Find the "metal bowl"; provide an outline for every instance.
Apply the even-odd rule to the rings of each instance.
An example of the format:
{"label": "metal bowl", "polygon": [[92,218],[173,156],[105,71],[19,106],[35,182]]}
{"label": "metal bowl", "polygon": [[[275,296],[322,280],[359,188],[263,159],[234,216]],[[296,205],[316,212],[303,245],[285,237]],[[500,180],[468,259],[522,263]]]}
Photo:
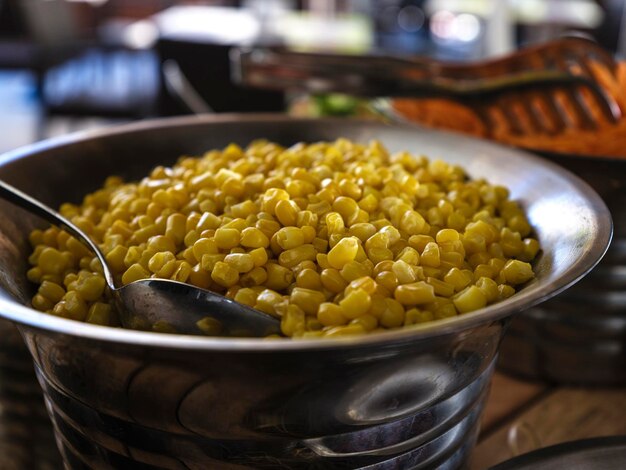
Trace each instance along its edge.
{"label": "metal bowl", "polygon": [[391,331],[364,337],[309,341],[201,338],[130,331],[82,324],[36,312],[27,305],[33,288],[26,282],[27,232],[41,222],[5,203],[0,206],[0,315],[17,323],[34,360],[63,457],[68,468],[221,468],[225,469],[302,468],[457,468],[472,448],[498,350],[509,317],[565,289],[586,274],[603,255],[611,239],[612,225],[607,207],[588,185],[558,166],[537,157],[486,142],[449,134],[370,122],[300,119],[268,115],[176,118],[140,123],[100,132],[80,134],[31,146],[0,157],[0,177],[50,204],[80,200],[83,194],[98,187],[109,173],[137,179],[157,164],[172,164],[180,154],[195,154],[233,142],[244,144],[261,137],[287,144],[344,137],[361,141],[378,138],[393,151],[406,150],[464,165],[470,175],[510,187],[512,197],[521,201],[544,250],[535,263],[536,279],[507,301],[458,317],[434,322],[418,328]]}
{"label": "metal bowl", "polygon": [[551,154],[545,153],[546,157],[578,175],[594,188],[606,203],[613,216],[615,232],[613,241],[606,255],[595,269],[580,283],[553,299],[527,311],[513,319],[503,342],[498,364],[501,369],[524,377],[559,383],[606,385],[626,384],[626,159]]}

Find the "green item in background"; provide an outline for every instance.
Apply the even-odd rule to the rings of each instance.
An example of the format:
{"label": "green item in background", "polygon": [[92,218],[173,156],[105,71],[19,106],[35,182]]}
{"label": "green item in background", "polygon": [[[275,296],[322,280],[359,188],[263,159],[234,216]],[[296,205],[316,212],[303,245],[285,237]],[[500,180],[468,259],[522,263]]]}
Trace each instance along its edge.
{"label": "green item in background", "polygon": [[325,95],[316,95],[312,97],[313,104],[316,112],[319,116],[351,116],[357,113],[360,102],[360,100],[351,96],[342,94],[329,94]]}

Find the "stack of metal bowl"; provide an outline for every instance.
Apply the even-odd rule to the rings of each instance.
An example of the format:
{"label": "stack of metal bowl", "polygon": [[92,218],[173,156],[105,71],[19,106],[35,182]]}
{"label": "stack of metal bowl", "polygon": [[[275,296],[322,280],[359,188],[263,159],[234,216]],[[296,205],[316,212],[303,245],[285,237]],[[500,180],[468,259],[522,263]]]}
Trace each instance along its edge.
{"label": "stack of metal bowl", "polygon": [[606,255],[597,267],[583,280],[557,297],[525,312],[513,319],[502,346],[499,365],[504,370],[524,377],[559,383],[607,385],[626,384],[626,159],[545,154],[546,157],[580,176],[594,188],[607,204],[613,217],[615,230],[614,239]]}
{"label": "stack of metal bowl", "polygon": [[463,165],[470,175],[510,187],[513,198],[521,200],[543,248],[535,264],[536,278],[510,299],[482,310],[416,327],[361,337],[305,341],[190,337],[123,330],[78,323],[40,313],[28,307],[33,288],[26,280],[27,233],[43,222],[5,203],[0,203],[0,316],[17,323],[32,356],[66,468],[262,469],[266,468],[323,469],[459,468],[474,445],[499,346],[510,317],[565,289],[586,274],[603,255],[611,237],[611,219],[605,204],[585,183],[558,166],[527,154],[470,138],[400,126],[340,120],[296,120],[281,116],[222,116],[146,122],[117,129],[69,137],[19,150],[0,158],[0,177],[54,207],[65,201],[80,201],[84,194],[97,188],[110,173],[136,180],[158,164],[171,164],[182,154],[201,154],[207,149],[264,138],[288,145],[301,141],[332,140],[342,136],[357,141],[379,139],[392,151],[406,150]]}

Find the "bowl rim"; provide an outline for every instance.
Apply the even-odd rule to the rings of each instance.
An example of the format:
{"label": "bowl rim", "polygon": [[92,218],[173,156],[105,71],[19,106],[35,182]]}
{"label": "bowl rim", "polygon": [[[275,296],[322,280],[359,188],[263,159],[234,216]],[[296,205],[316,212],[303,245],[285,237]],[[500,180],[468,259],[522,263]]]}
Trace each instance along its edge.
{"label": "bowl rim", "polygon": [[575,265],[577,269],[569,269],[560,277],[535,290],[530,298],[517,295],[493,305],[455,317],[438,320],[419,325],[367,335],[351,336],[330,339],[303,339],[293,340],[289,338],[271,340],[260,338],[218,338],[136,331],[95,325],[57,317],[37,311],[8,298],[0,298],[0,316],[15,323],[44,332],[65,335],[107,343],[117,343],[133,346],[167,349],[239,352],[271,352],[301,350],[327,350],[371,346],[380,346],[401,342],[408,342],[460,333],[465,330],[489,324],[531,307],[559,293],[578,281],[600,261],[608,249],[613,233],[612,218],[606,205],[596,192],[582,179],[560,166],[525,150],[516,149],[486,140],[445,131],[432,130],[404,123],[386,123],[367,120],[348,120],[340,118],[301,118],[279,113],[200,115],[152,119],[98,129],[78,132],[42,141],[10,151],[0,155],[0,167],[10,162],[42,151],[69,146],[94,139],[142,131],[201,124],[247,122],[282,123],[286,122],[344,124],[348,121],[352,125],[371,125],[432,133],[459,142],[481,142],[481,146],[502,152],[514,153],[556,173],[576,187],[589,203],[599,221],[596,243]]}

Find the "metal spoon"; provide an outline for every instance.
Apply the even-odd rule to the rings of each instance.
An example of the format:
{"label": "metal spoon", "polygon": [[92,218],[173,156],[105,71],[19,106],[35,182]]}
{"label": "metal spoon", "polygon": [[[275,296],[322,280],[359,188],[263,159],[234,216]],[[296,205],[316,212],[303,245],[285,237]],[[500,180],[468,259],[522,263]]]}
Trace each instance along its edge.
{"label": "metal spoon", "polygon": [[136,281],[121,287],[116,287],[113,276],[99,247],[80,229],[56,211],[8,184],[0,180],[0,196],[30,212],[65,230],[82,242],[93,251],[103,267],[104,278],[112,294],[120,315],[121,322],[124,327],[133,329],[152,330],[154,326],[161,326],[180,334],[207,335],[207,330],[203,325],[211,324],[211,335],[259,337],[280,333],[280,327],[277,319],[269,315],[233,301],[213,292],[180,282],[164,279],[145,279]]}

